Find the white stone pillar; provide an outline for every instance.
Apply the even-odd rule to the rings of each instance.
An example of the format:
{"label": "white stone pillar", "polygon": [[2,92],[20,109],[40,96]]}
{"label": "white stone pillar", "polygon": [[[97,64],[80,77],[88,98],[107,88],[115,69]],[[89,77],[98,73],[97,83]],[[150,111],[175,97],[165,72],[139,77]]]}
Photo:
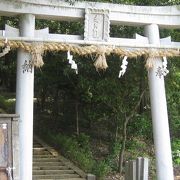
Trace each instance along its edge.
{"label": "white stone pillar", "polygon": [[[162,58],[156,58],[154,61],[154,67],[148,72],[149,84],[150,92],[151,104],[151,108],[153,127],[153,132],[155,147],[156,160],[157,178],[159,180],[172,180],[174,179],[173,174],[173,167],[172,163],[171,146],[170,142],[169,125],[168,120],[167,107],[165,91],[164,78],[163,76],[159,76],[158,72],[158,68],[163,66],[162,65]],[[145,28],[145,34],[149,39],[149,43],[155,45],[159,45],[160,43],[159,30],[158,25],[154,24],[150,24],[152,25],[147,25]]]}
{"label": "white stone pillar", "polygon": [[[32,180],[32,161],[33,139],[33,105],[34,83],[34,68],[30,66],[32,65],[30,63],[31,59],[31,55],[21,49],[18,50],[17,61],[17,69],[16,102],[16,113],[20,115],[19,133],[20,137],[20,180]],[[25,14],[21,16],[20,17],[20,36],[28,37],[32,37],[34,36],[35,26],[35,16],[30,14]]]}

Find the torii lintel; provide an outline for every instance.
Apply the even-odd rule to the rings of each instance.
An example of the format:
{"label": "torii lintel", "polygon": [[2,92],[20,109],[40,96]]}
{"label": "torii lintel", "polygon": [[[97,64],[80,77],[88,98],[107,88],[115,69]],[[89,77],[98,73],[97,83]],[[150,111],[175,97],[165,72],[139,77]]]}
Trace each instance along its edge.
{"label": "torii lintel", "polygon": [[106,9],[110,11],[109,18],[111,24],[122,25],[138,26],[150,24],[156,24],[160,27],[165,28],[180,28],[180,5],[170,6],[161,6],[157,7],[149,6],[139,6],[125,5],[105,3],[91,2],[76,2],[73,6],[68,3],[61,0],[12,0],[0,0],[0,14],[10,16],[14,16],[22,14],[28,14],[26,13],[33,14],[37,17],[35,18],[44,19],[78,21],[81,19],[84,19],[84,15],[87,8],[98,9]]}

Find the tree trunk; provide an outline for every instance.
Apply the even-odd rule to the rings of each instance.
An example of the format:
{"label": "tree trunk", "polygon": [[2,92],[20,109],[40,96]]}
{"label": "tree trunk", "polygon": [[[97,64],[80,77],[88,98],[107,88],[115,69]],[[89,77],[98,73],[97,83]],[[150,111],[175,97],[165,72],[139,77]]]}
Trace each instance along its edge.
{"label": "tree trunk", "polygon": [[125,119],[123,126],[123,137],[121,149],[119,153],[119,162],[118,171],[121,175],[122,173],[123,163],[124,159],[124,155],[126,142],[127,136],[127,125],[129,120],[126,116]]}
{"label": "tree trunk", "polygon": [[119,129],[118,122],[116,126],[115,137],[115,142],[119,141],[118,140],[119,134]]}
{"label": "tree trunk", "polygon": [[78,100],[76,100],[76,105],[75,103],[76,109],[76,133],[79,137],[79,109],[78,104],[79,106]]}
{"label": "tree trunk", "polygon": [[124,155],[126,142],[127,136],[127,126],[129,122],[133,117],[138,109],[138,108],[140,105],[140,104],[145,92],[145,89],[141,94],[141,95],[138,102],[137,103],[134,109],[133,109],[131,114],[127,117],[125,115],[125,119],[123,127],[123,137],[122,144],[119,154],[119,163],[118,170],[120,174],[122,174],[122,170],[124,159]]}
{"label": "tree trunk", "polygon": [[55,121],[56,121],[58,117],[58,112],[59,114],[58,110],[59,112],[59,101],[58,103],[59,99],[59,90],[57,89],[55,89],[55,93],[53,99],[54,99],[53,106],[53,116]]}

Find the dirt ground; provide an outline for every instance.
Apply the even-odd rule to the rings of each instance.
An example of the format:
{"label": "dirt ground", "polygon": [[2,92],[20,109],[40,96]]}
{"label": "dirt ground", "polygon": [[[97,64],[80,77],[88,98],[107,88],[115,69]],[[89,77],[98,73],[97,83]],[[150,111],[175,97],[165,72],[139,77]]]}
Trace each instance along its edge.
{"label": "dirt ground", "polygon": [[176,167],[174,169],[175,180],[180,180],[180,166]]}

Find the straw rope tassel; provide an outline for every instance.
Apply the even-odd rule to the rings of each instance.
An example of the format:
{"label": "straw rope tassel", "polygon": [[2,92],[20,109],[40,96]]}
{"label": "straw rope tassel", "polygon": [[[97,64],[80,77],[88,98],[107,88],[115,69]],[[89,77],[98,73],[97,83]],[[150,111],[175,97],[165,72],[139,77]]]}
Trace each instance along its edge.
{"label": "straw rope tassel", "polygon": [[149,70],[153,68],[154,66],[154,57],[148,57],[146,61],[146,62],[145,66],[147,70]]}
{"label": "straw rope tassel", "polygon": [[43,56],[44,51],[44,47],[42,43],[34,43],[32,47],[33,47],[32,50],[31,55],[32,53],[32,63],[35,67],[39,67],[38,68],[43,66],[44,64],[42,56]]}
{"label": "straw rope tassel", "polygon": [[97,51],[98,53],[98,57],[94,63],[94,65],[97,71],[102,70],[106,70],[108,67],[106,60],[105,51],[105,47],[98,47]]}

